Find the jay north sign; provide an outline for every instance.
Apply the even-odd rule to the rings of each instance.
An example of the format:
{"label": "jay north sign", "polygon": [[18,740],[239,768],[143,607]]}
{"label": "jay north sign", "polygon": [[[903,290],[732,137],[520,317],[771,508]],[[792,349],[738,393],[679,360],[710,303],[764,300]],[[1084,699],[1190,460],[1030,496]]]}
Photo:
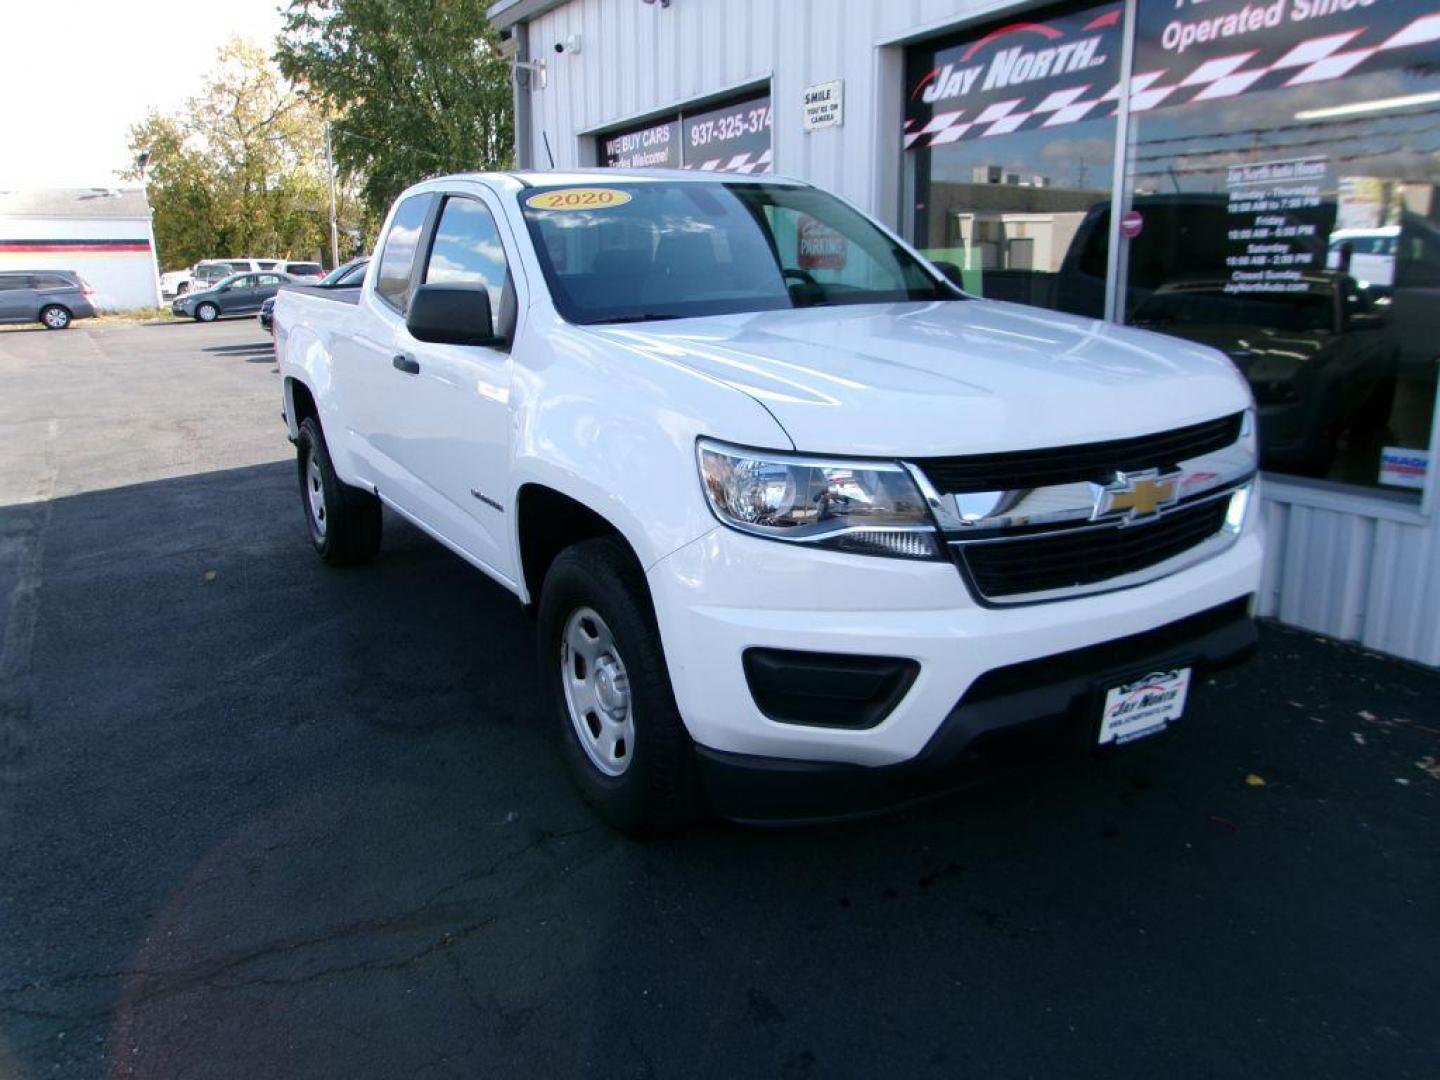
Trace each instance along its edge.
{"label": "jay north sign", "polygon": [[[965,98],[1105,68],[1110,65],[1110,56],[1101,49],[1107,35],[1097,33],[1063,42],[1064,32],[1052,25],[1037,23],[1014,23],[996,30],[962,51],[958,62],[948,62],[928,73],[912,93],[912,99],[917,92],[926,104]],[[994,41],[1034,36],[1057,43],[1036,48],[1020,43],[1009,47],[997,46],[987,58],[977,63],[964,62],[986,51],[986,46]],[[1117,24],[1119,10],[1115,9],[1086,25],[1098,29]]]}
{"label": "jay north sign", "polygon": [[[1132,112],[1225,99],[1280,88],[1327,82],[1385,69],[1428,70],[1440,62],[1440,0],[1142,0],[1137,10],[1135,61],[1130,100]],[[904,146],[917,149],[1027,128],[1052,127],[1112,115],[1120,95],[1121,5],[1112,4],[1009,23],[911,55]]]}
{"label": "jay north sign", "polygon": [[1122,5],[1110,3],[1078,11],[1011,22],[911,55],[905,143],[908,148],[941,145],[966,137],[1007,133],[1022,127],[1052,126],[1081,120],[1120,79]]}

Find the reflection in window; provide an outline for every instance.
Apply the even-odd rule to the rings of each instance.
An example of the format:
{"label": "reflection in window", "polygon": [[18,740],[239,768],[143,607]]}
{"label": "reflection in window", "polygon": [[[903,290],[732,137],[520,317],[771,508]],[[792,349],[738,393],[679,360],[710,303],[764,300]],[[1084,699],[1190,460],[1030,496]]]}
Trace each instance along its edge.
{"label": "reflection in window", "polygon": [[451,197],[446,202],[439,221],[424,279],[426,283],[456,283],[484,287],[489,294],[493,318],[499,316],[507,272],[506,258],[494,220],[485,206],[477,200],[463,197]]}
{"label": "reflection in window", "polygon": [[1101,316],[1106,286],[1108,204],[1115,151],[1116,124],[1108,95],[1120,79],[1121,5],[1113,3],[1060,5],[976,28],[910,50],[907,61],[904,179],[907,205],[903,227],[908,239],[975,295]]}
{"label": "reflection in window", "polygon": [[[1198,45],[1178,56],[1173,47],[1177,15],[1166,5],[1140,5],[1135,72],[1159,72],[1135,97],[1128,187],[1143,228],[1127,245],[1126,312],[1135,324],[1213,346],[1228,354],[1250,383],[1258,405],[1262,466],[1270,470],[1369,485],[1414,486],[1384,463],[1425,451],[1430,441],[1440,337],[1440,163],[1440,51],[1429,36],[1406,31],[1425,5],[1398,4],[1333,11],[1305,22],[1286,21],[1251,38]],[[1338,33],[1357,54],[1344,64],[1310,67],[1300,62]],[[1207,63],[1231,55],[1225,92],[1205,94]],[[1220,18],[1244,6],[1239,0],[1212,0],[1205,17]]]}
{"label": "reflection in window", "polygon": [[411,277],[420,233],[429,210],[431,198],[427,193],[407,198],[397,209],[382,252],[376,289],[381,295],[403,313],[408,307]]}

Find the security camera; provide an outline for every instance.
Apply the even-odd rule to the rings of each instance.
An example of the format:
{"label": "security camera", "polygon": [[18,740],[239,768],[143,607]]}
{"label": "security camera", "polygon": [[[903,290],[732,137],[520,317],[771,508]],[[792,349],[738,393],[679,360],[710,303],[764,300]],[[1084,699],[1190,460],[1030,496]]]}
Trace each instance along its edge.
{"label": "security camera", "polygon": [[563,41],[557,41],[554,45],[554,51],[558,54],[563,54],[567,52],[573,55],[581,53],[582,41],[580,34],[571,34]]}

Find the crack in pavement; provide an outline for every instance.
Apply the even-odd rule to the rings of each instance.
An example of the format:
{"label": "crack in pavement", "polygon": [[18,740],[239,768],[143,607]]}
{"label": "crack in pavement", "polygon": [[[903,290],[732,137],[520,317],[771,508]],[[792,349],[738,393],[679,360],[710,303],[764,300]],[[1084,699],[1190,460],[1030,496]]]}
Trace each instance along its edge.
{"label": "crack in pavement", "polygon": [[218,981],[213,984],[220,989],[240,989],[259,986],[282,987],[301,985],[329,978],[359,973],[398,971],[422,961],[428,957],[463,941],[498,922],[500,917],[496,915],[465,925],[454,931],[448,930],[437,940],[409,955],[387,960],[372,960],[326,968],[294,977],[258,977],[225,982]]}
{"label": "crack in pavement", "polygon": [[[272,943],[243,953],[184,968],[165,970],[132,969],[69,976],[46,983],[33,983],[0,992],[8,996],[52,990],[79,982],[124,978],[150,980],[160,984],[142,989],[129,997],[129,1005],[140,1005],[208,984],[227,989],[256,985],[296,985],[326,977],[365,971],[397,970],[419,961],[449,945],[462,941],[500,920],[498,914],[460,924],[459,930],[446,930],[440,938],[413,952],[397,958],[370,960],[324,968],[295,977],[257,977],[224,981],[225,974],[257,963],[370,934],[403,933],[432,927],[438,922],[454,922],[457,914],[469,914],[468,905],[454,902],[429,911],[423,907],[394,916],[360,920],[314,936]],[[0,1005],[0,1014],[14,1014],[61,1020],[81,1020],[109,1015],[111,1007],[65,1013],[26,1009],[20,1006]]]}
{"label": "crack in pavement", "polygon": [[[190,966],[171,969],[120,969],[108,972],[78,973],[1,989],[0,994],[8,997],[58,990],[81,983],[131,978],[147,983],[127,999],[133,1007],[207,985],[226,990],[257,986],[292,986],[359,972],[398,970],[418,962],[489,927],[501,919],[497,913],[475,920],[473,899],[438,902],[444,894],[497,873],[503,866],[557,839],[598,830],[598,825],[565,832],[542,831],[536,838],[433,893],[419,905],[400,914],[357,920],[331,929],[322,934],[269,943],[252,950]],[[458,929],[447,929],[440,938],[405,956],[337,965],[294,976],[259,976],[226,980],[225,975],[264,961],[370,935],[405,933],[458,922]],[[98,1009],[66,1013],[37,1014],[41,1019],[80,1020],[108,1015],[113,1009],[108,1005]],[[26,1014],[21,1006],[0,1005],[0,1013]]]}

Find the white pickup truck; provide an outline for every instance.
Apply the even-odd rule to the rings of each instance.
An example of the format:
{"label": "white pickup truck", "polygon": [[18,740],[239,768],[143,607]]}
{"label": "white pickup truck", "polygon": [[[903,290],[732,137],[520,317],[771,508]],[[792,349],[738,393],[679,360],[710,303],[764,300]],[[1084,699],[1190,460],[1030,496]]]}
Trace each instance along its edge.
{"label": "white pickup truck", "polygon": [[869,811],[941,791],[1039,748],[1110,747],[1162,729],[1178,718],[1205,672],[1244,657],[1256,640],[1250,611],[1262,568],[1252,396],[1231,362],[1213,349],[1139,330],[966,296],[904,242],[843,201],[801,182],[695,173],[594,171],[450,176],[413,186],[394,204],[362,287],[348,292],[282,291],[275,306],[275,340],[306,518],[315,548],[329,564],[365,563],[378,552],[383,503],[510,590],[538,615],[540,664],[576,783],[604,818],[627,831],[676,827],[705,806],[736,820],[805,820]]}

